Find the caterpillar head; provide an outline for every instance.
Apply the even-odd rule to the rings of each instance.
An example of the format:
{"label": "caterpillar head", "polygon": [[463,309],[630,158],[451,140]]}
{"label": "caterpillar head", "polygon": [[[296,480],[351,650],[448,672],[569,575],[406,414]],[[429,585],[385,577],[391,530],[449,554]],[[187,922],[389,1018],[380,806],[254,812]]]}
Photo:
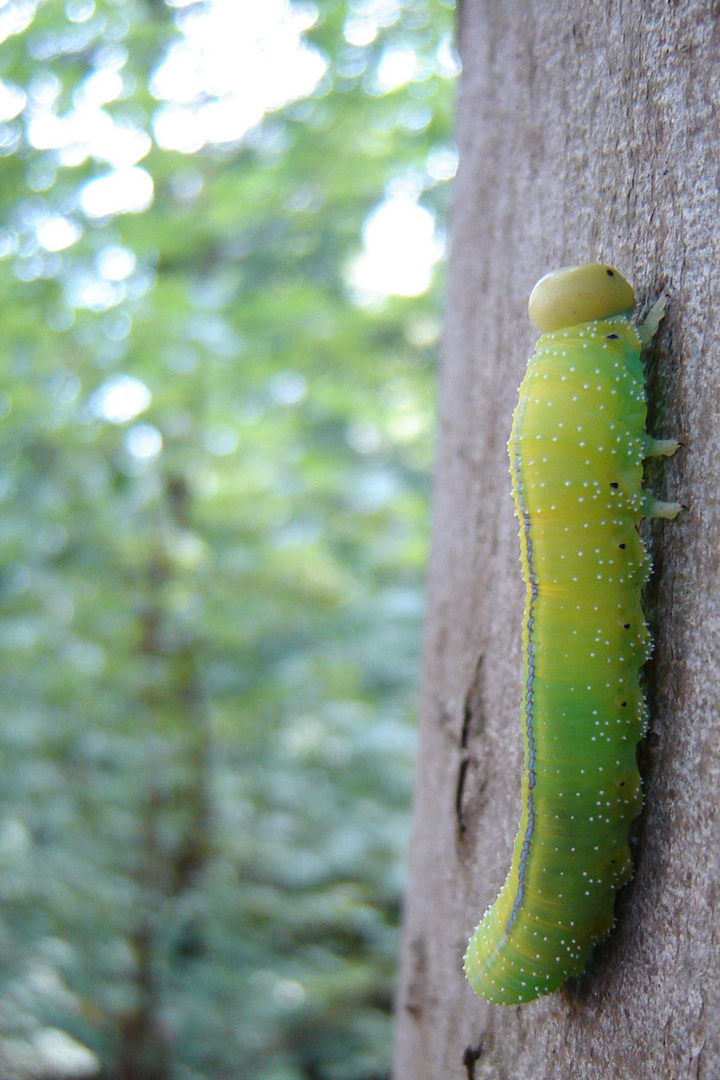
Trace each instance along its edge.
{"label": "caterpillar head", "polygon": [[564,267],[546,274],[534,287],[529,300],[529,316],[534,325],[542,332],[547,333],[582,323],[611,317],[632,310],[635,300],[633,288],[617,270],[604,264],[595,263],[572,267]]}

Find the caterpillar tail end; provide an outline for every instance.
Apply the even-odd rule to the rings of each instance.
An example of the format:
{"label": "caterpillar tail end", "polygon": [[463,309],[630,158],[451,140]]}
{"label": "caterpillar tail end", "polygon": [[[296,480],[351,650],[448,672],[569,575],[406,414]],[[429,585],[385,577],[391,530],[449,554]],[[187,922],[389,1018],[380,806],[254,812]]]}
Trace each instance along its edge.
{"label": "caterpillar tail end", "polygon": [[543,969],[542,975],[525,971],[527,961],[521,951],[509,939],[503,928],[507,921],[507,911],[503,912],[503,892],[495,903],[489,908],[469,940],[464,959],[464,972],[473,991],[487,1002],[508,1007],[523,1004],[556,990],[572,972],[558,970],[551,973]]}

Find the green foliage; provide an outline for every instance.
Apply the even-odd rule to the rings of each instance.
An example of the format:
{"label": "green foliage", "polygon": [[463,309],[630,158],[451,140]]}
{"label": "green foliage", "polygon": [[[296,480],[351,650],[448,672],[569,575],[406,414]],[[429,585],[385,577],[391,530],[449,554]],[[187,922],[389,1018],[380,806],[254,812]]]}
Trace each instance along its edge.
{"label": "green foliage", "polygon": [[[3,698],[0,716],[0,872],[4,1073],[9,1076],[43,1029],[58,1028],[96,1053],[104,1077],[370,1080],[387,1075],[412,766],[432,438],[439,284],[420,296],[362,305],[347,282],[368,215],[399,182],[443,221],[449,194],[427,163],[449,152],[452,81],[446,60],[453,12],[443,0],[321,0],[305,40],[324,57],[328,69],[311,95],[268,113],[243,139],[185,154],[150,141],[158,108],[150,79],[197,3],[173,8],[158,0],[7,1],[0,79],[26,106],[0,126],[0,658]],[[92,217],[86,184],[109,173],[128,136],[144,147],[136,166],[153,178],[154,199],[144,210]],[[74,142],[55,137],[46,116],[70,119],[96,92],[91,76],[115,71],[123,89],[101,106],[110,129],[105,160],[82,125]],[[416,77],[393,90],[383,88],[377,73],[389,49],[416,52]]]}

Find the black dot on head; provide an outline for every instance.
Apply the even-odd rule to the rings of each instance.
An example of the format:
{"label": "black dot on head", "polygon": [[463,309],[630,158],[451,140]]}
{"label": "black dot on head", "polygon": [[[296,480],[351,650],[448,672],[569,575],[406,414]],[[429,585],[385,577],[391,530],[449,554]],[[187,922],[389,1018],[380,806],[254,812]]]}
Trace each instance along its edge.
{"label": "black dot on head", "polygon": [[624,629],[628,629],[630,628],[630,624],[628,623],[622,625]]}
{"label": "black dot on head", "polygon": [[610,268],[606,268],[606,272],[609,277],[613,277],[614,275],[614,271]]}
{"label": "black dot on head", "polygon": [[626,544],[624,542],[619,544],[619,549],[623,550],[626,548]]}
{"label": "black dot on head", "polygon": [[614,333],[613,333],[606,336],[607,341],[608,340],[618,340],[620,336]]}
{"label": "black dot on head", "polygon": [[619,483],[617,482],[611,482],[610,485],[610,487],[614,489],[618,489],[619,487]]}
{"label": "black dot on head", "polygon": [[621,707],[624,708],[627,706],[627,702],[626,701],[622,701],[624,702],[621,702]]}

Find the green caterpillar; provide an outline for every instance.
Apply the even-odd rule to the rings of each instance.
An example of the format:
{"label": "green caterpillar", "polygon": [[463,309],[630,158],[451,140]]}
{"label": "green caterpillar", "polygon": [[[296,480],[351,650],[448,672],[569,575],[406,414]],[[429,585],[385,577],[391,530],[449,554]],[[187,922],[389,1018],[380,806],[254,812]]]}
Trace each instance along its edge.
{"label": "green caterpillar", "polygon": [[594,944],[612,929],[615,891],[632,876],[627,826],[641,811],[642,797],[635,752],[646,726],[647,709],[637,675],[652,649],[641,606],[641,591],[651,567],[636,526],[643,516],[675,518],[681,505],[661,502],[642,489],[644,458],[675,453],[677,441],[652,439],[645,430],[647,408],[640,349],[654,336],[664,312],[665,299],[658,301],[640,326],[633,325],[634,290],[613,267],[591,264],[554,271],[537,282],[529,301],[530,318],[542,333],[521,386],[508,447],[526,593],[523,633],[522,725],[524,748],[521,819],[507,881],[469,940],[464,969],[473,990],[493,1004],[519,1004],[553,991],[584,969]]}

